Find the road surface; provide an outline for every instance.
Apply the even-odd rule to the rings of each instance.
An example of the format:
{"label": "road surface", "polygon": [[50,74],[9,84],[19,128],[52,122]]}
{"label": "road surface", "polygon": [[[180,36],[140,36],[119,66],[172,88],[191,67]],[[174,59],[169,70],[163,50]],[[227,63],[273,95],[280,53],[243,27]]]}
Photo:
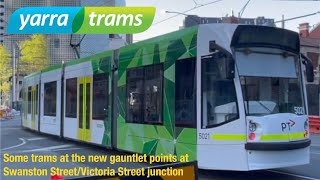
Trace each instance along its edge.
{"label": "road surface", "polygon": [[[106,149],[65,140],[50,136],[38,134],[21,128],[21,122],[19,118],[11,120],[0,121],[1,145],[1,152],[2,160],[0,166],[1,176],[0,180],[14,180],[18,179],[29,180],[46,180],[50,179],[50,176],[44,177],[20,177],[22,178],[4,176],[2,171],[4,167],[15,168],[31,168],[35,167],[48,169],[53,166],[61,168],[79,167],[106,168],[108,167],[116,169],[121,166],[124,166],[130,168],[139,168],[151,165],[144,163],[110,164],[108,163],[91,163],[87,162],[81,163],[79,162],[75,163],[71,162],[61,163],[34,163],[30,162],[26,163],[3,163],[3,155],[6,153],[14,155],[28,155],[29,159],[32,154],[39,155],[54,155],[58,157],[63,155],[76,153],[80,155],[116,155],[122,153],[115,151]],[[304,179],[313,180],[320,179],[320,135],[312,135],[311,156],[311,163],[308,165],[280,169],[259,171],[245,172],[220,171],[206,170],[199,170],[199,179],[208,180],[216,179],[223,180],[248,180],[264,179],[299,180]]]}

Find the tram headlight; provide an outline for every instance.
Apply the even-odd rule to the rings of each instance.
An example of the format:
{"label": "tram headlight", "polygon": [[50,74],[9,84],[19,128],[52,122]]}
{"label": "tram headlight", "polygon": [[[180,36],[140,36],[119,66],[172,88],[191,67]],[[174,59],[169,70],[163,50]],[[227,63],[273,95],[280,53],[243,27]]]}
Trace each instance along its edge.
{"label": "tram headlight", "polygon": [[308,119],[307,119],[304,124],[305,131],[306,130],[308,130],[309,126]]}
{"label": "tram headlight", "polygon": [[255,132],[257,128],[257,124],[251,121],[249,121],[249,131],[251,132]]}
{"label": "tram headlight", "polygon": [[256,134],[254,133],[257,129],[257,124],[255,123],[251,120],[249,122],[249,130],[250,134],[249,132],[249,138],[248,136],[249,140],[255,140],[256,136]]}
{"label": "tram headlight", "polygon": [[247,135],[248,140],[253,141],[259,141],[261,138],[262,132],[262,128],[259,122],[257,122],[253,120],[248,120]]}

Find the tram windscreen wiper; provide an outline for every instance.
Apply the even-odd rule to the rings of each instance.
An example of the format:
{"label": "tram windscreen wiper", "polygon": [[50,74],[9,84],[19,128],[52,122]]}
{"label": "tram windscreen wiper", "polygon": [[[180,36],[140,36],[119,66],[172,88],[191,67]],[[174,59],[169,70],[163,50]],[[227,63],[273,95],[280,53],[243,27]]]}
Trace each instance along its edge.
{"label": "tram windscreen wiper", "polygon": [[272,111],[260,101],[255,101],[257,102],[265,109],[270,113],[272,113]]}

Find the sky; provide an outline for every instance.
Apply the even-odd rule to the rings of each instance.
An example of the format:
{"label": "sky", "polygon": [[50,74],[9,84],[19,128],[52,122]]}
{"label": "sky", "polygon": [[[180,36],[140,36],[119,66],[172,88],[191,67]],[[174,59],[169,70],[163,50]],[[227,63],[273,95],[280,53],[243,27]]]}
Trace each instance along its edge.
{"label": "sky", "polygon": [[[285,19],[309,14],[317,12],[320,12],[320,5],[320,1],[310,0],[291,1],[291,0],[284,1],[278,0],[251,0],[247,6],[242,16],[244,18],[255,18],[263,15],[266,18],[272,18],[276,21],[281,20],[283,14]],[[196,6],[196,4],[204,4],[215,1],[213,0],[126,0],[126,6],[152,6],[156,7],[156,15],[153,23],[156,23],[160,21],[176,14],[169,14],[164,12],[167,11],[183,12]],[[197,15],[201,17],[222,17],[227,15],[231,15],[232,10],[236,16],[245,4],[246,4],[247,0],[223,0],[216,3],[198,8],[187,13],[189,15]],[[140,41],[146,39],[170,32],[178,30],[183,23],[184,15],[180,15],[176,17],[159,24],[153,25],[146,31],[142,33],[134,35],[134,42]],[[319,14],[303,18],[285,22],[285,28],[298,32],[298,27],[300,23],[308,22],[312,26],[320,23],[320,13]],[[277,23],[276,26],[280,27],[282,23]]]}

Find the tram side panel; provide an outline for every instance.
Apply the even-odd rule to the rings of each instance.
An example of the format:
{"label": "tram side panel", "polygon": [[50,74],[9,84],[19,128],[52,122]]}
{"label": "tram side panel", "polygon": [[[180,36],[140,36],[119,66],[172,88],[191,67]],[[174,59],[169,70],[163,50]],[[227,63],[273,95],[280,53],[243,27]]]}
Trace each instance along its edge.
{"label": "tram side panel", "polygon": [[[84,128],[83,124],[86,120],[83,118],[84,114],[83,108],[85,103],[84,102],[84,89],[83,85],[85,82],[86,77],[92,77],[92,73],[91,62],[84,62],[79,64],[68,66],[67,64],[65,68],[64,81],[64,108],[65,106],[64,115],[64,137],[80,141],[84,141],[83,133],[83,128]],[[82,89],[80,93],[80,88]],[[89,112],[90,110],[92,108],[89,108]],[[80,86],[81,83],[81,87]]]}
{"label": "tram side panel", "polygon": [[36,74],[32,74],[24,79],[23,90],[24,95],[23,98],[23,104],[24,108],[23,113],[23,126],[29,129],[33,130],[38,131],[39,117],[38,119],[39,109],[39,91],[40,73],[34,73]]}
{"label": "tram side panel", "polygon": [[[246,128],[243,104],[238,102],[244,102],[241,98],[241,88],[239,85],[239,78],[230,79],[226,78],[225,72],[217,68],[222,65],[222,61],[225,64],[233,59],[228,58],[228,49],[230,49],[231,34],[235,31],[236,26],[214,25],[205,25],[199,27],[198,46],[198,71],[199,75],[198,88],[198,104],[197,118],[199,119],[198,124],[198,165],[200,169],[243,170],[247,170],[247,153],[244,147],[246,140]],[[225,49],[225,51],[217,50],[212,53],[210,47],[210,41]],[[234,73],[237,75],[237,71]]]}
{"label": "tram side panel", "polygon": [[[31,126],[31,116],[30,118],[31,114],[31,108],[27,106],[29,106],[28,95],[29,95],[28,90],[29,89],[28,86],[28,82],[26,78],[24,79],[23,92],[23,118],[22,116],[23,124],[22,122],[23,126],[23,127],[28,128],[32,127]],[[29,110],[30,108],[30,112],[28,112]]]}
{"label": "tram side panel", "polygon": [[119,113],[117,121],[117,148],[123,150],[131,152],[136,152],[151,155],[174,155],[178,156],[188,154],[191,161],[197,159],[197,145],[196,119],[192,117],[195,112],[194,108],[195,90],[193,87],[194,74],[191,78],[191,82],[183,81],[189,87],[191,91],[186,92],[187,87],[182,87],[180,78],[180,90],[186,95],[179,97],[176,102],[177,83],[176,82],[177,72],[176,67],[178,61],[184,62],[188,62],[185,68],[193,69],[195,64],[197,33],[197,28],[190,28],[190,29],[169,34],[165,37],[157,38],[120,49],[119,54],[118,83],[118,97]]}
{"label": "tram side panel", "polygon": [[64,91],[64,108],[65,106],[64,115],[64,137],[75,140],[109,147],[111,146],[111,90],[111,75],[110,71],[111,53],[107,53],[107,54],[95,56],[85,61],[75,64],[67,64],[65,68]]}
{"label": "tram side panel", "polygon": [[62,71],[61,67],[58,67],[52,70],[46,70],[42,72],[41,77],[41,90],[40,111],[40,132],[47,134],[55,135],[60,136],[61,134],[61,83]]}
{"label": "tram side panel", "polygon": [[31,122],[28,121],[28,85],[27,78],[25,78],[23,82],[23,112],[22,123],[23,127],[28,128],[31,126]]}

